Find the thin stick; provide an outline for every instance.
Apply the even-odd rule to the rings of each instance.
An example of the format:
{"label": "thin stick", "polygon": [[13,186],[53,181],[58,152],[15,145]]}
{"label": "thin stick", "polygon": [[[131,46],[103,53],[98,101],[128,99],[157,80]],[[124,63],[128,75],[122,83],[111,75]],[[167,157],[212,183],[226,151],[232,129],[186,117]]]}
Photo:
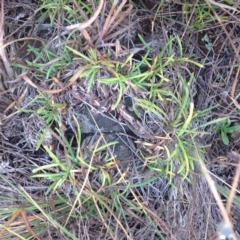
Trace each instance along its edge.
{"label": "thin stick", "polygon": [[70,30],[77,28],[80,29],[78,30],[84,29],[88,27],[95,21],[98,16],[99,15],[104,3],[104,0],[101,0],[99,6],[96,11],[90,19],[82,23],[79,23],[68,26],[67,29]]}
{"label": "thin stick", "polygon": [[1,13],[0,22],[0,55],[2,59],[3,65],[4,63],[5,71],[7,72],[8,76],[9,79],[13,79],[13,72],[11,67],[9,61],[6,56],[6,52],[4,48],[4,39],[3,41],[4,33],[4,0],[2,0],[1,3],[1,10],[0,15]]}
{"label": "thin stick", "polygon": [[232,225],[228,215],[226,209],[225,209],[220,197],[219,193],[218,193],[214,182],[210,176],[203,161],[197,151],[197,156],[202,169],[202,171],[207,181],[215,199],[220,210],[222,215],[223,221],[227,226],[231,229],[232,237],[233,240],[237,240],[232,228]]}
{"label": "thin stick", "polygon": [[234,98],[235,91],[238,80],[239,75],[240,71],[240,66],[238,66],[238,67],[235,78],[234,79],[234,80],[231,91],[231,97]]}
{"label": "thin stick", "polygon": [[234,198],[235,192],[236,187],[237,189],[239,179],[240,177],[240,157],[238,157],[239,159],[238,158],[239,163],[238,164],[238,168],[236,169],[236,173],[234,178],[233,181],[232,186],[229,197],[228,198],[226,209],[227,209],[228,214],[230,214],[231,206]]}

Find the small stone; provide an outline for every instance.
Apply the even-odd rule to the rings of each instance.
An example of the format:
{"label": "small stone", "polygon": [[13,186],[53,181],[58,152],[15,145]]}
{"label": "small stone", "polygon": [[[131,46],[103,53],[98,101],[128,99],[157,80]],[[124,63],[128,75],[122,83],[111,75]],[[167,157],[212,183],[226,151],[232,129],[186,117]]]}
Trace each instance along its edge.
{"label": "small stone", "polygon": [[130,132],[130,130],[128,127],[121,124],[116,121],[113,120],[110,114],[106,113],[98,114],[96,114],[92,112],[90,113],[88,109],[84,106],[80,111],[78,117],[77,115],[78,120],[80,123],[81,132],[85,134],[93,133],[101,131],[103,133]]}

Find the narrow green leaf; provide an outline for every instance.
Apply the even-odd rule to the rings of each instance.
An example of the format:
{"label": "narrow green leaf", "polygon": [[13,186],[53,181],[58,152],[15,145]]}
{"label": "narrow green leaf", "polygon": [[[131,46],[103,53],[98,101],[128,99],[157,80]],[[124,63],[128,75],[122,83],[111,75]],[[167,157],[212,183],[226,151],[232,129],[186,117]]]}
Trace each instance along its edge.
{"label": "narrow green leaf", "polygon": [[33,169],[32,172],[34,174],[40,171],[48,169],[50,170],[50,169],[55,167],[59,167],[60,166],[56,163],[54,163],[46,165]]}
{"label": "narrow green leaf", "polygon": [[42,144],[42,142],[43,142],[46,135],[48,131],[49,130],[45,129],[40,138],[37,144],[36,149],[36,150],[40,150],[39,149]]}
{"label": "narrow green leaf", "polygon": [[221,131],[221,137],[224,144],[227,145],[229,144],[229,140],[227,134],[223,131]]}
{"label": "narrow green leaf", "polygon": [[98,168],[91,165],[84,161],[81,157],[77,157],[77,158],[79,161],[81,163],[85,166],[91,169],[92,170],[98,170]]}
{"label": "narrow green leaf", "polygon": [[93,85],[96,75],[98,70],[94,70],[91,74],[88,81],[89,81],[88,84],[87,92],[89,93]]}
{"label": "narrow green leaf", "polygon": [[113,142],[107,143],[95,149],[94,148],[93,154],[97,153],[98,152],[103,150],[104,149],[108,148],[110,146],[114,145],[118,143],[116,140],[115,142]]}
{"label": "narrow green leaf", "polygon": [[240,126],[234,126],[226,128],[226,132],[231,133],[235,132],[236,131],[240,131]]}
{"label": "narrow green leaf", "polygon": [[65,47],[67,48],[75,54],[86,60],[86,61],[90,63],[94,63],[95,62],[83,54],[72,48],[68,46]]}
{"label": "narrow green leaf", "polygon": [[61,177],[65,176],[65,173],[61,172],[62,173],[48,173],[36,174],[30,177],[35,178],[46,178],[50,180],[55,180],[60,178]]}
{"label": "narrow green leaf", "polygon": [[28,45],[28,50],[26,51],[31,52],[32,52],[44,62],[45,60],[45,59],[41,53],[38,51],[41,49],[37,48],[36,48],[30,45]]}
{"label": "narrow green leaf", "polygon": [[119,82],[119,90],[118,97],[116,102],[112,108],[112,110],[115,110],[121,101],[123,94],[124,94],[125,86],[123,83]]}
{"label": "narrow green leaf", "polygon": [[63,169],[61,170],[67,171],[67,167],[63,164],[65,163],[60,162],[58,158],[56,156],[48,147],[49,146],[44,146],[45,149],[49,155],[55,163],[59,164],[59,168],[60,167]]}
{"label": "narrow green leaf", "polygon": [[151,51],[151,48],[150,47],[139,33],[138,36],[140,40],[146,48],[150,51]]}
{"label": "narrow green leaf", "polygon": [[[215,185],[217,189],[222,195],[228,199],[230,194],[230,193],[223,188],[219,185],[215,183]],[[238,207],[240,207],[240,199],[236,197],[235,198],[234,196],[233,201]]]}

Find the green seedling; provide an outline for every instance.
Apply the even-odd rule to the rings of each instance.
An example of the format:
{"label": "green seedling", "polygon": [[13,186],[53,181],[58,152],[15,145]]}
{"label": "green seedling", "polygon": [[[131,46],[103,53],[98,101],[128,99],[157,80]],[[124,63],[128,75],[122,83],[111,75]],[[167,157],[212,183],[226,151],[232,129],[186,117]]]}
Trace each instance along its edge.
{"label": "green seedling", "polygon": [[221,134],[221,138],[224,144],[227,145],[229,144],[229,139],[228,134],[231,134],[235,132],[235,131],[239,131],[240,129],[240,125],[236,126],[232,126],[231,120],[228,117],[228,119],[224,121],[217,124],[214,128],[214,129],[216,132]]}
{"label": "green seedling", "polygon": [[[61,123],[60,121],[59,123],[59,111],[65,108],[66,108],[66,103],[56,103],[52,102],[49,98],[47,94],[41,93],[39,91],[39,95],[36,101],[37,104],[39,104],[39,108],[37,109],[28,109],[16,108],[21,112],[26,113],[30,113],[35,114],[41,117],[48,127],[51,127],[55,120],[57,122],[60,127]],[[40,134],[41,132],[41,136],[36,147],[36,150],[38,150],[42,144],[48,131],[48,129],[41,128],[39,131]]]}
{"label": "green seedling", "polygon": [[206,33],[202,39],[201,39],[208,51],[210,51],[213,45],[207,34]]}
{"label": "green seedling", "polygon": [[29,52],[33,52],[37,56],[39,60],[35,62],[26,61],[27,65],[37,71],[41,72],[45,75],[46,79],[48,79],[55,75],[59,69],[61,69],[67,65],[68,63],[72,61],[71,57],[70,57],[65,47],[63,50],[64,54],[63,55],[59,57],[58,55],[53,52],[46,49],[40,50],[39,48],[35,48],[31,46],[29,46],[28,50]]}
{"label": "green seedling", "polygon": [[[210,7],[206,5],[198,6],[194,7],[194,6],[187,5],[186,4],[184,13],[185,11],[186,22],[189,22],[191,16],[191,19],[192,25],[195,29],[199,30],[203,30],[205,28],[211,23],[217,20],[217,19],[213,14]],[[219,18],[223,20],[224,19],[227,17],[223,16],[219,16]],[[217,9],[220,7],[216,6],[212,6],[213,9]]]}

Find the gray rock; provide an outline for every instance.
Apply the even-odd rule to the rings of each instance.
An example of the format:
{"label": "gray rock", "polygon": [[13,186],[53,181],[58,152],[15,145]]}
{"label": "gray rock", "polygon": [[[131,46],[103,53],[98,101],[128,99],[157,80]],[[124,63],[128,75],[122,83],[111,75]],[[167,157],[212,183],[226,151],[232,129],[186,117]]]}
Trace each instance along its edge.
{"label": "gray rock", "polygon": [[86,107],[82,107],[84,108],[81,108],[77,117],[80,123],[81,131],[81,132],[85,134],[89,134],[99,132],[98,127],[102,133],[112,133],[127,132],[131,132],[131,131],[126,125],[122,124],[121,124],[113,119],[109,113],[96,114],[92,112],[90,113],[88,109]]}

